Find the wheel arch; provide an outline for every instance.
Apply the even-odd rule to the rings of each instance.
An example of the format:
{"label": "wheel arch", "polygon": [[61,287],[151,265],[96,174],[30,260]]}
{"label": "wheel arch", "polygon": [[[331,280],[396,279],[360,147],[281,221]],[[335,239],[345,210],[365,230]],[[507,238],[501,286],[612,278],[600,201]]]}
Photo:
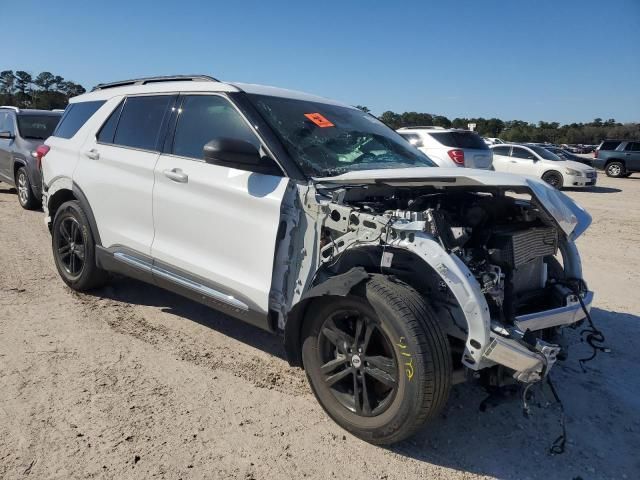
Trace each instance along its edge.
{"label": "wheel arch", "polygon": [[27,162],[24,159],[20,158],[15,158],[14,156],[13,163],[13,175],[14,181],[15,181],[19,168],[23,167],[27,168],[27,175],[28,173],[29,175]]}
{"label": "wheel arch", "polygon": [[560,177],[561,181],[561,187],[565,186],[564,185],[564,175],[559,171],[553,168],[549,168],[543,172],[540,178],[543,179],[546,175],[551,173],[556,174]]}
{"label": "wheel arch", "polygon": [[622,163],[625,168],[626,168],[626,163],[624,159],[615,157],[614,158],[610,158],[606,159],[604,167],[605,169],[610,163],[617,162]]}
{"label": "wheel arch", "polygon": [[63,203],[74,200],[79,202],[88,219],[91,231],[96,245],[102,246],[98,228],[94,215],[89,202],[86,196],[82,190],[76,183],[64,178],[53,182],[49,190],[46,208],[48,213],[48,218],[47,222],[50,230],[57,211]]}
{"label": "wheel arch", "polygon": [[[469,334],[467,322],[463,310],[451,291],[442,278],[433,268],[415,253],[405,249],[396,247],[369,246],[347,250],[331,269],[321,268],[315,276],[320,279],[304,294],[299,302],[293,306],[287,315],[284,332],[284,343],[287,359],[291,365],[303,367],[301,356],[301,334],[307,310],[319,299],[325,299],[329,296],[344,297],[360,284],[375,275],[382,275],[396,278],[406,284],[431,301],[435,309],[442,313],[440,306],[449,310],[447,316],[442,315],[443,328],[450,337],[466,340]],[[383,252],[393,253],[393,268],[380,266]]]}

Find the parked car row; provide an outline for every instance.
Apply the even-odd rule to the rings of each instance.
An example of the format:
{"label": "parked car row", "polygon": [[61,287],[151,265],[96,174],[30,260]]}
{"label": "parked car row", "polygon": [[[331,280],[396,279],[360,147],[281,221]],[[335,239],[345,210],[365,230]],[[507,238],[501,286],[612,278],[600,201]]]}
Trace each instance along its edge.
{"label": "parked car row", "polygon": [[[474,376],[487,385],[520,384],[526,387],[543,380],[559,358],[564,357],[561,330],[584,319],[594,297],[582,278],[580,258],[574,241],[590,226],[590,216],[569,198],[538,179],[491,171],[492,152],[475,132],[428,128],[403,129],[399,134],[361,110],[327,99],[278,88],[222,82],[203,75],[135,79],[99,85],[91,92],[72,98],[60,121],[43,145],[21,144],[19,155],[40,161],[45,218],[50,230],[53,258],[60,277],[70,288],[83,291],[109,283],[111,273],[123,274],[178,293],[268,331],[282,334],[289,363],[304,368],[313,393],[330,417],[353,434],[373,443],[391,444],[409,436],[444,408],[452,384]],[[555,165],[562,170],[561,184],[591,178],[569,174],[574,165],[534,146],[496,145],[494,165],[516,171],[520,160],[531,165]],[[3,139],[16,142],[48,135],[43,127],[18,122]],[[513,192],[531,196],[527,202]],[[10,171],[3,179],[13,182]]]}

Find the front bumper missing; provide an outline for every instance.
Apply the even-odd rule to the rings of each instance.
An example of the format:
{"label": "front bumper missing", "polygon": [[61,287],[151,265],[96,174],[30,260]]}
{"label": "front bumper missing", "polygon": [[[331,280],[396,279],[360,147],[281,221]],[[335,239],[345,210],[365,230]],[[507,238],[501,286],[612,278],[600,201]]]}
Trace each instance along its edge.
{"label": "front bumper missing", "polygon": [[[516,327],[522,332],[539,330],[559,326],[572,324],[584,319],[586,315],[578,299],[574,294],[567,297],[567,305],[565,306],[544,311],[518,316],[516,317],[515,322]],[[587,290],[582,299],[587,311],[590,311],[594,296],[593,292]]]}
{"label": "front bumper missing", "polygon": [[[579,301],[575,295],[569,295],[566,306],[516,317],[516,328],[509,331],[501,327],[495,328],[491,335],[491,340],[483,355],[486,360],[505,366],[514,371],[513,377],[520,382],[529,383],[540,381],[548,372],[555,362],[561,350],[560,346],[548,343],[537,338],[536,345],[531,345],[523,340],[524,333],[564,325],[569,325],[584,319],[586,315]],[[589,312],[593,299],[593,292],[586,292],[583,296],[585,307]]]}

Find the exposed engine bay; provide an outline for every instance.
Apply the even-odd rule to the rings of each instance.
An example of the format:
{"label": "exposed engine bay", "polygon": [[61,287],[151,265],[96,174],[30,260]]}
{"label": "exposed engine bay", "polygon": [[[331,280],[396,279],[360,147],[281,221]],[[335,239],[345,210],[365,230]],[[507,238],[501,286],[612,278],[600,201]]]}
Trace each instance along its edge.
{"label": "exposed engine bay", "polygon": [[582,278],[576,249],[545,208],[524,191],[493,187],[473,187],[393,186],[381,184],[368,185],[318,186],[311,203],[306,195],[305,210],[318,218],[319,255],[317,259],[318,268],[309,280],[311,285],[347,271],[356,266],[365,266],[369,271],[396,276],[414,287],[432,301],[439,314],[449,322],[448,333],[451,339],[458,342],[461,365],[475,371],[494,366],[506,367],[512,377],[524,384],[542,380],[562,350],[553,341],[558,328],[582,319],[576,294],[584,296],[589,293],[581,280],[575,287],[566,283],[568,278]]}

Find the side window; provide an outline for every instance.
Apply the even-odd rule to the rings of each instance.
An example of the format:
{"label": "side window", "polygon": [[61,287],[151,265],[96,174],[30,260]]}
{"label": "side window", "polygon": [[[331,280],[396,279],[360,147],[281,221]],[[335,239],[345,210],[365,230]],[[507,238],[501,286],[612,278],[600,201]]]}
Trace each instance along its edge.
{"label": "side window", "polygon": [[12,114],[9,112],[4,113],[0,113],[0,131],[5,131],[15,135],[15,130],[13,118]]}
{"label": "side window", "polygon": [[523,159],[527,159],[532,160],[536,158],[534,154],[523,148],[517,147],[513,147],[512,151],[511,156],[512,157]]}
{"label": "side window", "polygon": [[509,156],[509,153],[510,147],[506,146],[499,146],[501,147],[496,147],[492,149],[494,154],[496,155],[505,156]]}
{"label": "side window", "polygon": [[73,137],[86,122],[106,101],[90,101],[88,102],[79,102],[71,104],[67,107],[56,129],[52,135],[58,137],[69,139]]}
{"label": "side window", "polygon": [[124,101],[122,101],[111,114],[107,120],[103,125],[98,133],[97,138],[98,142],[102,143],[113,144],[116,128],[124,105]]}
{"label": "side window", "polygon": [[630,142],[626,145],[625,150],[626,151],[633,151],[637,152],[640,151],[640,142]]}
{"label": "side window", "polygon": [[113,141],[114,144],[124,146],[148,150],[157,150],[160,131],[164,117],[168,112],[168,106],[174,96],[168,95],[155,96],[127,97],[120,115]]}
{"label": "side window", "polygon": [[223,137],[247,141],[259,148],[260,142],[246,122],[230,103],[225,98],[215,95],[189,95],[184,98],[175,131],[173,146],[171,153],[180,156],[198,159],[203,159],[203,149],[205,144],[214,139]]}

